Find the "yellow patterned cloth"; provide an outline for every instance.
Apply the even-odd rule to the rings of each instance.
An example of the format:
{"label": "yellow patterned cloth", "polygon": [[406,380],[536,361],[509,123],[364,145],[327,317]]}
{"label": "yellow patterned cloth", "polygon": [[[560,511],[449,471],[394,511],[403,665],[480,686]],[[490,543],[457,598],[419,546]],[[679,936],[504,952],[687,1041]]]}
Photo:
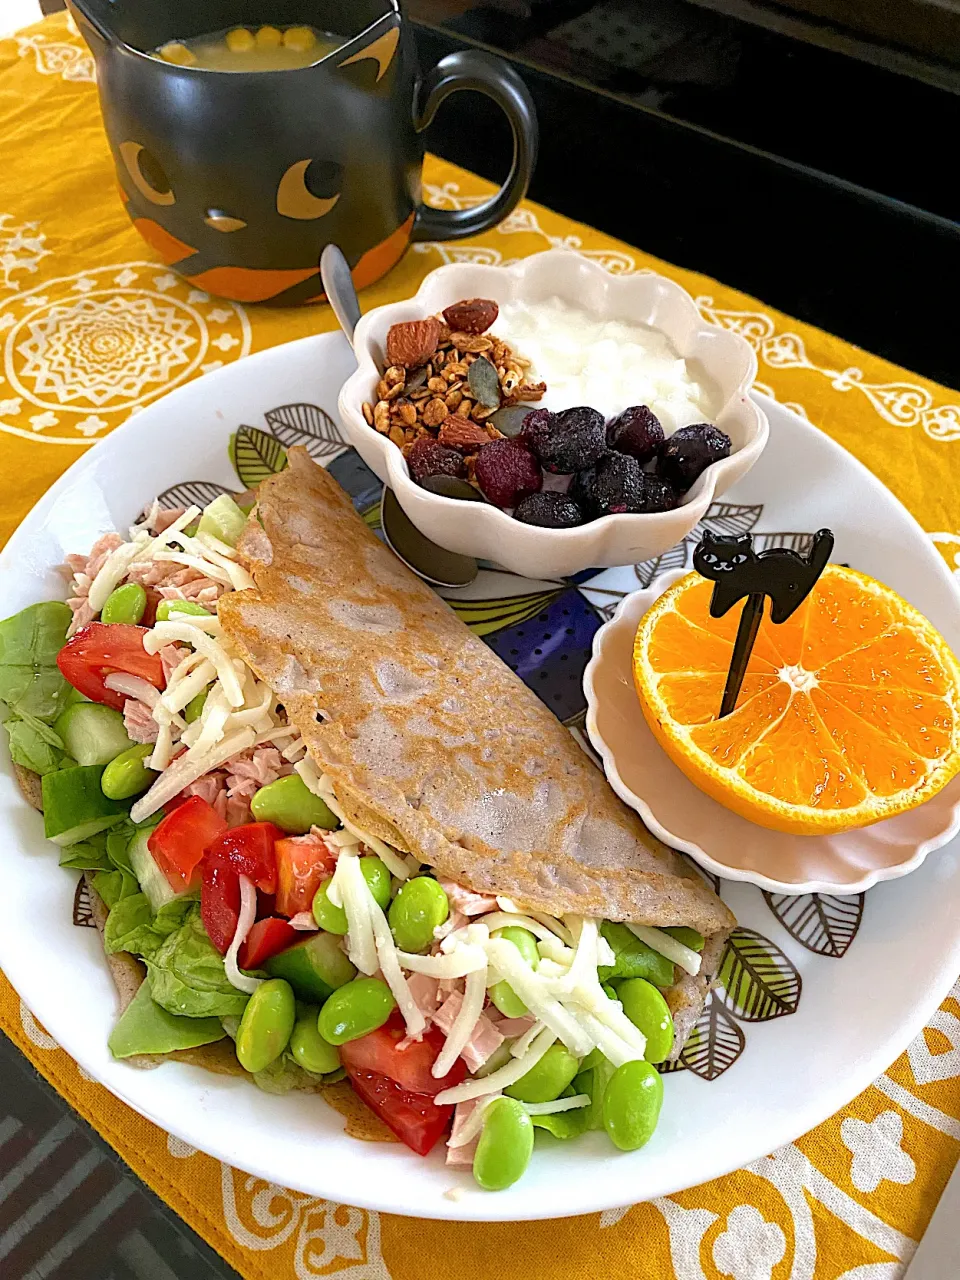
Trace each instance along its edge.
{"label": "yellow patterned cloth", "polygon": [[[504,1273],[539,1280],[598,1275],[611,1280],[898,1280],[960,1153],[960,983],[904,1056],[844,1110],[801,1139],[733,1175],[668,1198],[596,1216],[516,1227],[411,1221],[325,1202],[250,1178],[172,1139],[85,1077],[36,1022],[0,975],[0,1025],[48,1080],[113,1146],[133,1169],[245,1277],[356,1280],[500,1280]],[[0,183],[0,540],[7,536],[56,477],[81,453],[143,406],[188,379],[281,342],[335,326],[324,307],[287,311],[247,308],[199,293],[152,259],[120,208],[96,99],[91,58],[67,19],[59,15],[0,42],[0,135],[5,141]],[[459,246],[418,245],[387,278],[364,293],[365,308],[412,294],[427,271],[445,261],[505,263],[552,246],[575,248],[617,274],[652,268],[677,280],[695,296],[705,317],[741,332],[758,351],[761,389],[814,421],[868,465],[910,508],[953,566],[960,563],[960,492],[951,477],[960,450],[960,396],[775,311],[708,278],[669,265],[533,204],[525,204],[496,230]],[[429,200],[444,207],[465,207],[486,196],[490,185],[451,165],[430,159],[425,175]]]}

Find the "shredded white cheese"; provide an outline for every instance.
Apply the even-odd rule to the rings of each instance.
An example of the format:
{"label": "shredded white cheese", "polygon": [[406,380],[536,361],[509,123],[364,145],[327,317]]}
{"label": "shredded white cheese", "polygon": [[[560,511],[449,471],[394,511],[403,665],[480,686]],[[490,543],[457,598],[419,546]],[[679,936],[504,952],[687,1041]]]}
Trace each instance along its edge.
{"label": "shredded white cheese", "polygon": [[483,1126],[486,1110],[494,1100],[502,1096],[500,1091],[483,1099],[476,1105],[455,1136],[450,1137],[446,1145],[454,1149],[468,1145],[480,1132]]}
{"label": "shredded white cheese", "polygon": [[[482,1012],[486,994],[487,972],[486,968],[473,971],[466,976],[465,991],[461,1006],[447,1036],[444,1044],[431,1069],[432,1075],[439,1079],[448,1073],[469,1042]],[[469,939],[475,944],[479,938]]]}
{"label": "shredded white cheese", "polygon": [[191,644],[196,651],[208,659],[214,667],[228,701],[233,708],[242,707],[244,699],[240,678],[232,656],[226,650],[223,643],[185,619],[191,615],[180,615],[179,619],[159,622],[143,638],[144,649],[149,653],[156,653],[167,644],[175,641]]}
{"label": "shredded white cheese", "polygon": [[586,1094],[579,1094],[564,1098],[559,1098],[553,1101],[538,1103],[522,1103],[523,1107],[529,1115],[544,1115],[561,1113],[567,1111],[582,1108],[591,1104],[592,1099]]}
{"label": "shredded white cheese", "polygon": [[454,979],[466,976],[475,971],[487,968],[487,958],[484,948],[461,944],[450,954],[444,954],[437,956],[413,954],[398,950],[398,958],[403,967],[413,972],[417,972],[439,979]]}
{"label": "shredded white cheese", "polygon": [[701,955],[670,935],[657,928],[626,922],[628,928],[638,939],[682,968],[688,973],[695,976],[699,973],[702,962]]}
{"label": "shredded white cheese", "polygon": [[442,1091],[435,1096],[434,1101],[437,1105],[453,1104],[499,1092],[517,1081],[536,1065],[557,1039],[556,1034],[548,1027],[544,1027],[523,1057],[514,1059],[499,1069],[482,1078],[469,1079],[458,1085]]}
{"label": "shredded white cheese", "polygon": [[378,903],[374,900],[359,868],[359,862],[353,858],[359,877],[363,881],[369,901],[368,908],[381,972],[395,999],[406,1026],[408,1036],[419,1036],[426,1028],[426,1020],[410,991],[407,981],[403,973],[397,951],[388,922]]}
{"label": "shredded white cheese", "polygon": [[240,991],[251,994],[261,985],[262,980],[242,973],[237,962],[238,953],[256,918],[257,906],[257,898],[255,886],[247,876],[239,875],[240,895],[240,909],[236,931],[224,958],[225,972],[229,982]]}
{"label": "shredded white cheese", "polygon": [[252,729],[245,728],[225,738],[207,755],[189,750],[166,768],[152,786],[131,808],[130,815],[133,822],[138,823],[150,816],[187,786],[252,745],[256,736]]}
{"label": "shredded white cheese", "polygon": [[379,961],[370,909],[372,901],[367,884],[362,874],[357,856],[349,851],[342,851],[339,857],[333,879],[341,897],[348,924],[347,943],[347,955],[358,970],[370,977],[378,971]]}

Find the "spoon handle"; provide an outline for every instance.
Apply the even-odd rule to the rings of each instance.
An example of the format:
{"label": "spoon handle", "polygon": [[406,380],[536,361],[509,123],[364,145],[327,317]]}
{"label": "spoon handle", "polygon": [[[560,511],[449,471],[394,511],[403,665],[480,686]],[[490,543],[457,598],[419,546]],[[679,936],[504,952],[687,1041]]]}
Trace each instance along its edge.
{"label": "spoon handle", "polygon": [[361,309],[348,264],[340,248],[332,242],[323,249],[320,262],[320,271],[325,293],[344,334],[352,347],[355,328],[361,317]]}

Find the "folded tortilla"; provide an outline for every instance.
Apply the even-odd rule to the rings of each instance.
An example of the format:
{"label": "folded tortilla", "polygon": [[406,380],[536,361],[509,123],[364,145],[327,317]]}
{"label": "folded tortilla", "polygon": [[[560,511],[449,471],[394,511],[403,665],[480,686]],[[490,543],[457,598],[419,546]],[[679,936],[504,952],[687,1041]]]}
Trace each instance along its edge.
{"label": "folded tortilla", "polygon": [[524,907],[557,916],[569,913],[656,926],[690,925],[707,938],[700,975],[683,977],[667,995],[676,1022],[676,1054],[698,1016],[735,917],[699,876],[646,830],[548,708],[459,618],[368,529],[336,481],[300,448],[292,448],[287,469],[265,480],[238,549],[257,586],[220,599],[218,616],[246,662],[278,695],[318,769],[329,776],[339,802],[358,825],[473,891],[505,895]]}

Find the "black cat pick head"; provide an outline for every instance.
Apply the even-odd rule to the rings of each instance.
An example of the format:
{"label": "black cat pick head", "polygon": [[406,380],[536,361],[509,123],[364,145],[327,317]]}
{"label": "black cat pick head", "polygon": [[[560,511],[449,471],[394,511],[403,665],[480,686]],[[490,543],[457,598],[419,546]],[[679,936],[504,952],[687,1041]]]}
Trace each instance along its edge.
{"label": "black cat pick head", "polygon": [[719,714],[720,719],[734,710],[761,622],[766,596],[771,600],[771,621],[776,624],[784,623],[806,598],[827,565],[834,545],[832,530],[822,529],[815,534],[809,555],[805,556],[791,549],[779,547],[758,553],[753,550],[752,535],[721,536],[705,531],[693,555],[694,569],[714,584],[710,608],[711,617],[722,617],[741,599],[745,600],[737,632]]}

